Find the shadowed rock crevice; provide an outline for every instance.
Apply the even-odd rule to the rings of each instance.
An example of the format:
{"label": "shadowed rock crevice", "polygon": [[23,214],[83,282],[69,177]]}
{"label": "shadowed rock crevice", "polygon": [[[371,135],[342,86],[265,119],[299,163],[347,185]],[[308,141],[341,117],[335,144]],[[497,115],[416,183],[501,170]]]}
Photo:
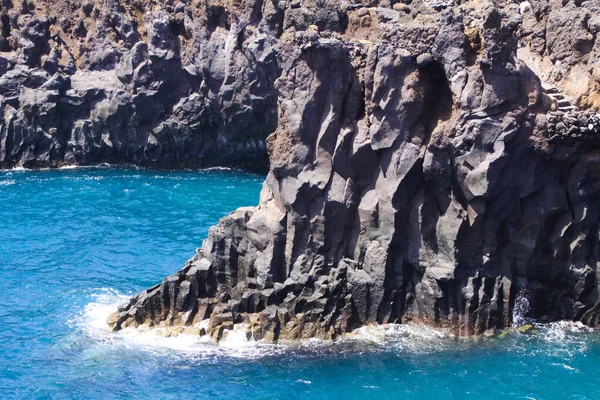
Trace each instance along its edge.
{"label": "shadowed rock crevice", "polygon": [[439,121],[446,121],[451,117],[453,106],[452,92],[445,72],[442,66],[435,61],[431,61],[425,65],[419,67],[419,72],[422,77],[422,85],[424,94],[423,107],[423,112],[419,120],[424,126],[428,136],[433,132]]}

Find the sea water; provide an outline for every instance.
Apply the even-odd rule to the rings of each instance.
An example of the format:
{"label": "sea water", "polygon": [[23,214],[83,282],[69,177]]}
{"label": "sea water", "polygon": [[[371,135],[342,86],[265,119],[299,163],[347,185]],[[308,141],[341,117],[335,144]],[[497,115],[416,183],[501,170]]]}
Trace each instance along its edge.
{"label": "sea water", "polygon": [[578,324],[564,323],[537,325],[527,332],[515,330],[499,335],[468,340],[456,338],[445,332],[414,325],[366,327],[334,343],[315,340],[276,344],[247,341],[242,331],[233,332],[219,346],[204,338],[191,336],[161,337],[154,332],[109,332],[104,319],[123,301],[179,269],[206,237],[209,227],[235,208],[256,204],[263,179],[259,176],[229,170],[164,172],[104,167],[53,171],[20,171],[0,172],[0,399],[461,399],[600,399],[600,340],[597,333]]}

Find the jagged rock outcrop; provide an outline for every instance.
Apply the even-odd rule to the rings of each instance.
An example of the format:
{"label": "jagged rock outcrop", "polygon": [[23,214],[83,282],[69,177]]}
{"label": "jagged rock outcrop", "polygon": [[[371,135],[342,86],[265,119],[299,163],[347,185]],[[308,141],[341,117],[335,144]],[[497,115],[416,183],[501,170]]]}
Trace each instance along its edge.
{"label": "jagged rock outcrop", "polygon": [[274,36],[256,30],[257,11],[239,9],[235,18],[229,16],[226,6],[205,2],[187,6],[178,2],[58,1],[15,2],[3,1],[0,16],[0,167],[39,167],[108,162],[175,167],[189,166],[232,165],[266,168],[268,164],[265,139],[277,126],[276,108],[277,94],[273,84],[278,75],[277,44]]}
{"label": "jagged rock outcrop", "polygon": [[548,136],[550,136],[550,141],[563,141],[567,144],[574,145],[589,141],[592,145],[596,143],[598,135],[600,135],[600,114],[590,111],[587,112],[563,113],[559,112],[548,114]]}
{"label": "jagged rock outcrop", "polygon": [[[586,36],[584,42],[550,32],[556,26],[593,13],[598,3],[503,3],[469,2],[459,5],[415,1],[409,5],[398,2],[338,5],[334,2],[278,2],[283,20],[264,12],[259,27],[282,29],[278,37],[278,126],[267,140],[271,164],[258,207],[237,210],[212,227],[202,247],[183,269],[120,307],[107,321],[115,331],[129,326],[195,326],[218,340],[236,325],[244,326],[249,336],[271,340],[315,337],[334,338],[363,324],[417,321],[452,329],[459,335],[470,335],[511,325],[515,304],[521,296],[529,303],[527,317],[578,320],[593,326],[598,323],[599,305],[597,267],[599,259],[600,140],[597,117],[589,101],[580,101],[566,114],[557,109],[556,100],[544,93],[543,84],[564,88],[562,79],[542,77],[531,68],[533,57],[522,59],[520,50],[529,46],[545,57],[579,57],[573,68],[592,62],[591,52],[600,51],[600,38]],[[531,31],[531,18],[546,21],[545,31]],[[570,140],[556,140],[555,135],[566,130]],[[585,130],[586,135],[571,135],[570,129]],[[589,99],[597,91],[592,84],[587,91]],[[260,2],[266,10],[271,2]]]}

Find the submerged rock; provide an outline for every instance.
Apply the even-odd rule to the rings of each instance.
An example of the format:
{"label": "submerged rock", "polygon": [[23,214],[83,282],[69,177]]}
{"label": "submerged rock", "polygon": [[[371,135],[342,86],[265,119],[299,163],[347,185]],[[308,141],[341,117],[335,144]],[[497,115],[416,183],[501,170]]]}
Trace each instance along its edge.
{"label": "submerged rock", "polygon": [[[199,252],[179,272],[138,295],[112,315],[108,322],[115,331],[129,326],[193,326],[207,320],[206,330],[216,341],[235,326],[245,326],[249,337],[271,340],[313,337],[333,338],[365,324],[415,321],[452,329],[456,334],[468,336],[511,325],[516,311],[529,318],[580,320],[591,326],[598,324],[598,234],[600,187],[600,157],[595,112],[576,108],[559,117],[543,88],[550,80],[567,93],[573,94],[560,77],[541,76],[533,70],[533,50],[563,58],[563,50],[575,45],[585,63],[599,56],[579,41],[556,37],[552,32],[528,32],[531,17],[544,21],[551,30],[558,24],[554,11],[576,16],[596,9],[596,2],[585,2],[576,11],[572,6],[531,4],[530,8],[502,2],[462,5],[414,2],[404,7],[322,2],[322,10],[337,10],[337,18],[318,10],[316,2],[257,2],[262,13],[251,14],[238,40],[257,40],[259,31],[266,35],[260,49],[277,48],[277,79],[272,82],[278,98],[278,125],[267,141],[271,164],[258,207],[238,209],[213,227]],[[225,33],[217,25],[229,20],[233,32],[238,8],[212,5],[207,27],[217,36]],[[582,137],[569,133],[570,140],[554,140],[550,133],[585,127],[592,132]],[[220,57],[205,60],[208,69],[226,61]],[[528,46],[530,57],[519,58],[518,46]],[[548,36],[546,51],[535,47]]]}

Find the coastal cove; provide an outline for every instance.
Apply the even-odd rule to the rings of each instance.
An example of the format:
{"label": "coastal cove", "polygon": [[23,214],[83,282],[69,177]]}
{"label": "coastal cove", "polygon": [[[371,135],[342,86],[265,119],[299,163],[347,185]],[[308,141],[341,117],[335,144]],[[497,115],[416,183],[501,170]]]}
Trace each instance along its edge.
{"label": "coastal cove", "polygon": [[107,315],[134,294],[157,283],[181,267],[219,219],[239,207],[256,205],[264,177],[231,170],[185,171],[158,171],[109,167],[98,167],[45,171],[0,171],[0,292],[0,384],[3,399],[84,399],[95,398],[226,399],[230,398],[279,399],[284,392],[289,399],[347,399],[371,397],[381,399],[487,398],[592,399],[600,397],[600,378],[595,372],[600,359],[600,338],[595,330],[576,323],[541,324],[526,332],[514,330],[491,337],[457,338],[440,331],[412,324],[363,329],[335,342],[308,340],[291,343],[248,342],[234,331],[218,346],[206,338],[187,336],[165,338],[141,331],[110,332],[105,322]]}

